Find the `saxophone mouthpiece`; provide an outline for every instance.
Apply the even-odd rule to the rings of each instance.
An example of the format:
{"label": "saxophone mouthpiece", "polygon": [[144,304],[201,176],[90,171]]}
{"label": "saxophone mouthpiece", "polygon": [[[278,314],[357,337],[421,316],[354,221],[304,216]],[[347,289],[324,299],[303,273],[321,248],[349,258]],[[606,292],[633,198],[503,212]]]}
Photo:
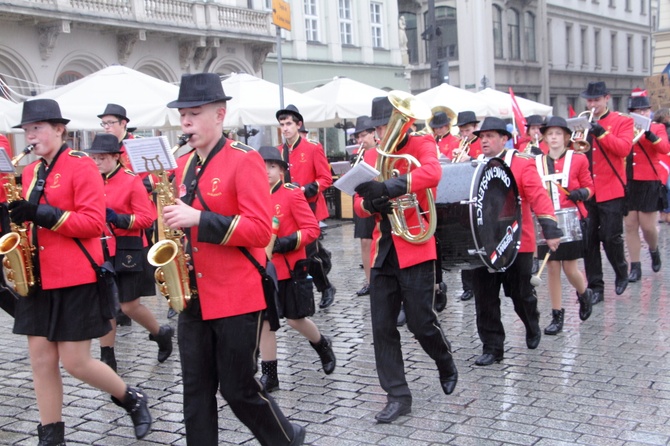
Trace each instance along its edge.
{"label": "saxophone mouthpiece", "polygon": [[27,146],[22,150],[22,153],[26,155],[30,153],[34,148],[35,146],[32,144],[31,144]]}
{"label": "saxophone mouthpiece", "polygon": [[192,135],[190,134],[182,134],[178,139],[177,143],[171,149],[173,154],[174,154],[183,146],[187,143]]}

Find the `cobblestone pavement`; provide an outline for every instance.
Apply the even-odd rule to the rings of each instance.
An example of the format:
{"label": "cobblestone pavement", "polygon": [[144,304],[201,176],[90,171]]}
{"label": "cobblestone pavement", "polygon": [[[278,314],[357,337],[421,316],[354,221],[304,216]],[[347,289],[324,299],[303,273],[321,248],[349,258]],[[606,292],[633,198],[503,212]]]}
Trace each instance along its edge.
{"label": "cobblestone pavement", "polygon": [[[460,375],[457,389],[450,397],[442,394],[435,366],[404,326],[401,330],[407,375],[414,399],[412,413],[389,425],[376,425],[374,415],[386,404],[376,376],[371,336],[368,298],[354,296],[365,280],[360,264],[358,241],[353,239],[353,225],[332,221],[324,242],[333,253],[334,266],[330,276],[338,291],[333,307],[317,311],[313,319],[325,334],[332,337],[338,361],[337,370],[328,377],[321,372],[318,358],[306,340],[285,327],[279,332],[279,362],[280,390],[272,393],[289,418],[307,427],[306,443],[314,445],[533,445],[595,445],[670,444],[670,304],[668,275],[670,226],[662,225],[660,244],[665,269],[655,275],[651,270],[649,257],[643,247],[642,281],[631,285],[621,297],[614,294],[612,268],[605,263],[606,281],[605,302],[596,306],[590,319],[580,323],[574,291],[566,284],[563,295],[566,312],[564,331],[556,337],[544,336],[538,350],[526,349],[523,325],[519,322],[508,299],[503,299],[502,310],[507,336],[504,361],[488,367],[474,367],[474,360],[482,351],[476,331],[473,301],[460,302],[460,277],[457,270],[444,274],[449,287],[449,303],[439,317],[453,348]],[[147,333],[134,323],[132,327],[120,327],[116,349],[120,373],[128,383],[147,390],[154,420],[153,431],[144,441],[135,441],[128,417],[109,401],[108,396],[64,374],[65,398],[64,418],[68,444],[122,445],[137,444],[184,445],[180,370],[178,352],[162,365],[156,361],[156,344],[147,340]],[[0,316],[0,444],[35,445],[38,419],[25,338],[11,334],[12,321],[4,312]],[[219,420],[221,444],[258,444],[222,400]],[[163,324],[166,320],[166,304],[163,298],[143,298]],[[542,329],[549,323],[550,305],[546,290],[539,288]],[[95,358],[99,353],[97,341],[92,346]]]}

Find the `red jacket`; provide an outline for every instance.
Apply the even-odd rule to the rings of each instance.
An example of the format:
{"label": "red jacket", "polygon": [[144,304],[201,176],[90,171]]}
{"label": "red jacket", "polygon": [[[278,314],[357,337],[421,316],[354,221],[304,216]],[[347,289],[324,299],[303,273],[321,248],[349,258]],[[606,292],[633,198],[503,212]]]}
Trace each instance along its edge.
{"label": "red jacket", "polygon": [[[330,167],[324,149],[320,143],[299,137],[291,148],[289,146],[289,158],[288,162],[289,166],[291,181],[292,182],[302,186],[315,182],[318,184],[318,193],[314,196],[306,199],[310,204],[315,203],[316,207],[314,212],[318,221],[326,219],[329,215],[325,199],[323,192],[332,185],[333,182]],[[279,145],[278,148],[283,156],[283,145]]]}
{"label": "red jacket", "polygon": [[[435,197],[437,186],[441,178],[442,170],[437,157],[434,138],[430,135],[420,136],[409,134],[395,154],[410,154],[419,161],[421,167],[408,169],[407,163],[400,161],[395,164],[400,173],[398,178],[385,181],[392,197],[400,190],[404,193],[416,193],[422,210],[428,209],[427,189],[431,189]],[[397,253],[400,268],[406,268],[427,261],[436,259],[436,249],[434,237],[421,244],[410,243],[391,233],[387,216],[376,213],[372,214],[363,207],[363,198],[355,193],[354,202],[354,211],[361,217],[375,216],[376,223],[373,235],[371,254],[371,266],[376,267],[381,267],[391,242]],[[365,152],[364,161],[370,165],[375,167],[377,156],[377,150],[371,150]],[[416,212],[412,209],[405,213],[409,227],[416,226],[418,219]]]}
{"label": "red jacket", "polygon": [[110,256],[116,255],[116,236],[141,236],[143,240],[143,246],[147,245],[146,238],[142,236],[144,230],[151,226],[156,217],[156,212],[154,204],[148,196],[140,178],[131,171],[124,168],[120,163],[117,167],[103,178],[105,185],[105,206],[112,209],[119,215],[129,219],[130,225],[126,228],[113,227],[113,235],[109,230],[109,225],[105,229],[105,234],[112,237],[106,240]]}
{"label": "red jacket", "polygon": [[643,135],[636,144],[633,145],[632,150],[633,179],[640,181],[650,181],[663,180],[663,174],[659,171],[660,167],[658,163],[659,159],[659,155],[667,154],[670,150],[670,145],[665,125],[658,123],[652,123],[650,130],[661,139],[653,143],[651,142]]}
{"label": "red jacket", "polygon": [[[478,137],[475,137],[470,143],[470,147],[468,155],[473,159],[476,159],[481,153],[481,143]],[[461,139],[455,138],[449,144],[449,152],[445,156],[453,161],[453,153],[454,149],[458,149],[460,147]]]}
{"label": "red jacket", "polygon": [[[35,252],[39,258],[40,266],[41,288],[47,290],[97,282],[97,278],[90,262],[73,239],[78,237],[87,251],[99,266],[103,260],[102,245],[100,240],[105,224],[105,210],[104,187],[100,173],[92,159],[82,152],[74,151],[65,145],[52,163],[44,186],[44,190],[39,203],[62,211],[62,215],[51,228],[37,227],[37,235],[38,245]],[[37,173],[42,160],[38,160],[26,166],[23,172],[23,195],[27,200],[37,181]]]}
{"label": "red jacket", "polygon": [[[564,187],[569,191],[581,188],[586,188],[589,192],[589,198],[593,196],[594,191],[593,182],[588,167],[588,159],[584,154],[573,152],[567,183]],[[580,211],[580,218],[584,218],[588,216],[588,212],[582,200],[576,203],[568,198],[568,195],[557,188],[552,188],[549,181],[542,181],[550,197],[552,197],[552,192],[556,190],[559,203],[559,209],[578,207]],[[541,157],[540,161],[543,168],[539,173],[542,180],[546,174],[561,174],[564,170],[567,151],[558,159],[553,161],[553,169],[548,166],[548,159],[546,155]],[[562,181],[556,181],[562,185]]]}
{"label": "red jacket", "polygon": [[457,145],[460,140],[456,137],[450,133],[448,133],[438,140],[436,139],[439,152],[447,158],[451,158],[451,154],[452,150],[450,146]]}
{"label": "red jacket", "polygon": [[[589,138],[593,147],[587,154],[591,161],[591,169],[595,190],[595,198],[598,203],[618,198],[624,197],[625,193],[623,184],[625,185],[627,180],[625,170],[625,159],[631,150],[633,135],[633,119],[627,116],[609,110],[596,121],[605,129],[605,133],[599,137]],[[603,150],[607,155],[609,160],[616,171],[616,175],[603,154]]]}
{"label": "red jacket", "polygon": [[290,279],[287,261],[292,270],[297,261],[306,258],[305,246],[318,238],[320,232],[319,225],[300,188],[290,183],[284,184],[280,182],[273,187],[271,195],[273,214],[280,222],[277,238],[285,237],[297,232],[297,245],[296,249],[287,253],[273,253],[272,260],[276,270],[278,280]]}
{"label": "red jacket", "polygon": [[[267,260],[264,249],[271,239],[271,208],[265,164],[258,152],[241,143],[222,138],[217,146],[222,146],[218,153],[209,155],[207,164],[198,181],[198,189],[210,211],[204,211],[204,207],[196,194],[191,206],[203,212],[198,225],[191,228],[189,240],[192,247],[192,263],[194,267],[203,319],[207,320],[244,314],[262,310],[266,308],[260,273],[238,247],[246,247],[253,257],[262,265],[266,265]],[[190,161],[196,162],[197,152],[193,151],[178,159],[178,167],[175,172],[176,190],[187,191],[187,186],[183,184],[185,169]],[[221,217],[233,218],[231,223],[222,222]]]}
{"label": "red jacket", "polygon": [[[533,140],[527,135],[518,138],[515,146],[521,153],[525,153],[532,154],[529,145],[536,146]],[[544,140],[539,140],[539,149],[545,156],[549,152],[549,148],[547,144]],[[525,150],[528,149],[528,151]]]}
{"label": "red jacket", "polygon": [[[3,186],[7,181],[6,178],[8,174],[0,174],[0,203],[6,203],[6,192]],[[8,154],[11,159],[13,156],[9,141],[5,136],[0,134],[0,148],[5,150]]]}

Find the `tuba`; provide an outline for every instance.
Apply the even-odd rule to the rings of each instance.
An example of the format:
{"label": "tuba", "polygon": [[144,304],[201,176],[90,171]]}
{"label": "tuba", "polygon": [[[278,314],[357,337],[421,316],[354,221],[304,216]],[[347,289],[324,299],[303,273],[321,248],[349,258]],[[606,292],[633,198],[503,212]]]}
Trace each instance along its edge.
{"label": "tuba", "polygon": [[431,109],[431,114],[429,118],[425,120],[425,124],[424,128],[416,133],[420,135],[433,135],[434,133],[430,126],[430,122],[433,118],[436,113],[440,112],[444,112],[447,116],[449,120],[449,124],[450,130],[456,124],[457,120],[457,114],[453,110],[448,107],[444,106],[436,106]]}
{"label": "tuba", "polygon": [[[5,255],[2,263],[6,273],[7,280],[12,282],[14,290],[21,296],[27,296],[35,284],[34,267],[32,259],[32,254],[35,249],[32,245],[27,234],[28,228],[27,224],[19,225],[10,222],[10,232],[0,238],[0,255]],[[4,187],[8,204],[14,201],[21,200],[21,188],[16,183],[15,175],[11,174],[7,176],[7,182]],[[15,168],[22,158],[31,152],[35,146],[29,144],[21,153],[12,159],[12,164]]]}
{"label": "tuba", "polygon": [[[376,168],[380,173],[379,179],[383,181],[399,176],[400,172],[395,166],[397,162],[402,160],[408,164],[408,170],[422,166],[420,162],[412,156],[407,154],[395,154],[397,147],[404,137],[416,119],[428,119],[431,113],[427,106],[408,93],[395,90],[388,93],[388,97],[394,109],[388,123],[385,134],[377,150],[379,155],[376,164]],[[432,191],[429,187],[426,191],[428,202],[428,208],[425,212],[421,210],[419,201],[415,193],[410,193],[390,199],[392,212],[389,216],[393,234],[402,238],[408,242],[417,244],[424,243],[433,236],[436,228],[436,208]],[[417,226],[409,227],[405,213],[410,210],[414,210],[418,222]],[[413,229],[418,229],[418,234],[411,233]]]}
{"label": "tuba", "polygon": [[[182,241],[184,235],[182,231],[170,229],[164,222],[162,216],[164,207],[175,204],[175,196],[166,171],[162,170],[151,172],[158,176],[159,180],[156,185],[156,200],[157,212],[158,240],[151,248],[148,253],[148,262],[156,268],[154,276],[161,294],[167,298],[170,306],[175,312],[179,313],[185,309],[191,297],[189,273],[187,264],[190,259],[189,255],[185,253]],[[175,152],[188,141],[190,135],[182,135],[176,145],[171,149]]]}
{"label": "tuba", "polygon": [[589,151],[591,147],[587,140],[588,133],[593,121],[595,110],[593,107],[590,111],[583,111],[575,118],[571,118],[566,120],[568,126],[572,131],[570,140],[572,143],[572,147],[575,152],[581,153],[585,153]]}

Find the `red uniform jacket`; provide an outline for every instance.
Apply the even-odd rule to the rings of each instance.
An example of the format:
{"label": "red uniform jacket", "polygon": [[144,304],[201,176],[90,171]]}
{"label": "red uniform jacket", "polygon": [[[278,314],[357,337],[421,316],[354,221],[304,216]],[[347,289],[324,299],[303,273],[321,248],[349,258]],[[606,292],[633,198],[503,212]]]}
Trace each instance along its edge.
{"label": "red uniform jacket", "polygon": [[456,146],[458,146],[459,139],[450,133],[448,133],[438,140],[436,139],[439,152],[446,157],[451,159],[451,154],[452,150],[449,146],[453,146],[456,142]]}
{"label": "red uniform jacket", "polygon": [[147,195],[146,191],[141,179],[131,171],[124,168],[122,164],[117,164],[116,168],[103,178],[105,185],[105,206],[115,211],[118,215],[122,215],[129,219],[130,224],[128,228],[113,227],[113,235],[109,230],[107,225],[104,234],[112,237],[106,240],[110,255],[114,256],[116,252],[116,245],[115,236],[140,236],[143,240],[143,246],[147,245],[146,239],[143,235],[143,230],[151,226],[156,217],[156,212],[154,204]]}
{"label": "red uniform jacket", "polygon": [[[592,148],[587,154],[591,162],[591,169],[595,190],[595,198],[597,202],[602,202],[623,197],[625,193],[621,180],[625,184],[627,180],[625,170],[625,159],[631,150],[633,135],[633,119],[609,110],[596,121],[607,131],[598,138],[589,136]],[[617,173],[616,175],[612,168],[603,155],[604,150]]]}
{"label": "red uniform jacket", "polygon": [[[37,227],[37,244],[35,254],[39,256],[41,284],[43,290],[62,288],[97,282],[96,275],[89,260],[73,239],[78,237],[85,248],[99,266],[103,260],[102,245],[100,240],[105,224],[105,212],[104,185],[100,174],[94,162],[85,153],[74,151],[65,145],[52,163],[44,187],[44,191],[39,203],[63,211],[59,219],[51,228]],[[23,195],[27,200],[37,181],[37,173],[42,159],[27,165],[23,172]]]}
{"label": "red uniform jacket", "polygon": [[[398,196],[404,193],[416,193],[422,210],[428,209],[428,203],[426,191],[429,187],[435,196],[437,186],[440,180],[442,172],[436,153],[434,138],[430,135],[420,136],[410,135],[400,144],[395,154],[410,154],[419,161],[422,167],[408,169],[408,164],[402,161],[395,163],[400,172],[400,177],[385,181],[391,197]],[[380,268],[388,251],[390,242],[394,246],[397,253],[400,268],[405,268],[427,261],[436,259],[436,249],[434,237],[422,244],[409,243],[400,237],[392,234],[387,216],[376,213],[372,214],[363,207],[363,198],[355,193],[354,204],[354,211],[361,217],[375,216],[376,223],[373,235],[373,240],[371,252],[371,266]],[[376,166],[377,150],[371,150],[365,152],[364,161],[371,166]],[[418,216],[414,210],[410,210],[405,213],[409,227],[415,226],[418,222]]]}
{"label": "red uniform jacket", "polygon": [[[197,194],[191,205],[202,212],[199,224],[191,228],[189,240],[192,247],[192,262],[194,267],[203,319],[207,320],[244,314],[262,310],[266,308],[260,273],[238,247],[246,247],[251,254],[261,265],[265,265],[267,260],[264,249],[271,239],[271,208],[265,164],[258,152],[241,143],[222,138],[217,147],[224,145],[217,154],[212,154],[198,181],[198,189],[210,211],[204,211],[204,207]],[[187,188],[183,183],[185,169],[190,160],[196,163],[197,153],[193,151],[178,159],[178,167],[175,172],[175,179],[178,190],[186,192]],[[231,222],[223,221],[222,217],[232,218]]]}
{"label": "red uniform jacket", "polygon": [[[326,219],[329,215],[325,199],[323,192],[332,185],[332,177],[330,167],[323,148],[321,144],[301,137],[298,137],[293,146],[289,148],[289,158],[288,162],[289,166],[291,181],[301,186],[316,182],[318,185],[318,193],[314,196],[306,199],[312,206],[316,205],[315,214],[318,221]],[[283,144],[278,147],[283,156]]]}
{"label": "red uniform jacket", "polygon": [[[588,159],[583,153],[573,153],[568,178],[566,189],[570,191],[581,188],[586,188],[589,192],[589,199],[593,196],[594,191],[593,182],[588,167]],[[564,153],[559,159],[551,161],[546,156],[542,156],[541,162],[543,167],[543,171],[538,172],[542,178],[546,174],[559,174],[564,172],[566,153]],[[560,209],[578,207],[580,211],[580,218],[584,218],[589,215],[582,200],[575,204],[563,191],[557,190]],[[553,190],[548,182],[543,182],[544,185],[550,197]],[[549,162],[552,166],[547,166]]]}
{"label": "red uniform jacket", "polygon": [[290,279],[290,275],[287,264],[293,269],[297,261],[306,258],[305,247],[319,236],[320,231],[318,222],[310,208],[300,188],[292,184],[284,184],[280,182],[272,188],[272,195],[271,195],[273,214],[280,222],[277,238],[285,237],[297,232],[297,248],[289,253],[273,253],[272,260],[276,270],[278,280]]}
{"label": "red uniform jacket", "polygon": [[668,137],[665,125],[658,123],[652,123],[650,130],[661,139],[653,143],[651,142],[643,135],[639,140],[632,148],[632,157],[633,179],[641,181],[651,181],[662,180],[663,177],[658,162],[659,158],[659,154],[667,154],[670,150],[670,145],[668,142]]}
{"label": "red uniform jacket", "polygon": [[[522,136],[517,139],[517,144],[514,146],[522,153],[535,154],[530,152],[532,149],[528,147],[530,145],[535,146],[535,142],[527,135]],[[549,153],[549,148],[547,144],[544,140],[539,140],[539,150],[545,155]],[[525,150],[528,149],[528,151]]]}
{"label": "red uniform jacket", "polygon": [[[6,192],[3,186],[7,181],[6,178],[8,174],[0,174],[0,203],[6,203]],[[0,135],[0,148],[4,149],[8,154],[11,159],[13,156],[9,141],[4,135]]]}
{"label": "red uniform jacket", "polygon": [[[481,143],[478,137],[475,137],[470,143],[470,147],[468,155],[473,159],[476,159],[481,153]],[[449,144],[449,149],[448,154],[444,155],[448,158],[452,160],[454,159],[453,152],[454,149],[458,149],[460,146],[461,140],[455,137]]]}

